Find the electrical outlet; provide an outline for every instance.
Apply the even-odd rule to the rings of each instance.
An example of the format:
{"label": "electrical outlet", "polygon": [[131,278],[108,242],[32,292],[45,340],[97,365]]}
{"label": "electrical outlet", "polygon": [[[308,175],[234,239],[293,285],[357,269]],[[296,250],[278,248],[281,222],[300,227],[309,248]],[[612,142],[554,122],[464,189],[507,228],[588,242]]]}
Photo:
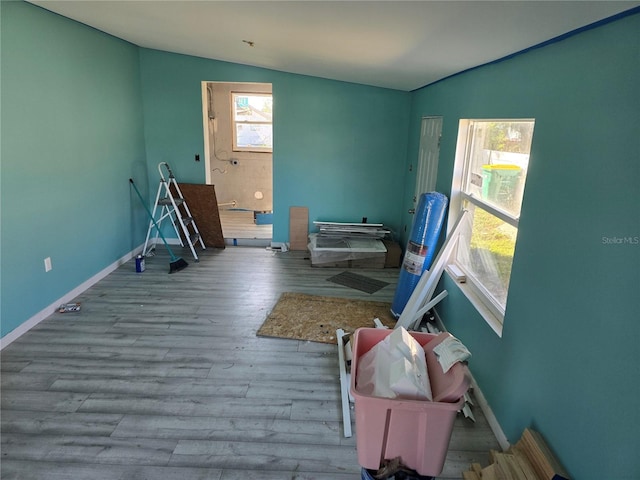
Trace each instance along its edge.
{"label": "electrical outlet", "polygon": [[195,161],[198,162],[200,161],[200,156],[199,154],[195,154]]}
{"label": "electrical outlet", "polygon": [[45,271],[46,272],[48,272],[52,270],[52,264],[51,259],[52,258],[48,257],[44,259]]}

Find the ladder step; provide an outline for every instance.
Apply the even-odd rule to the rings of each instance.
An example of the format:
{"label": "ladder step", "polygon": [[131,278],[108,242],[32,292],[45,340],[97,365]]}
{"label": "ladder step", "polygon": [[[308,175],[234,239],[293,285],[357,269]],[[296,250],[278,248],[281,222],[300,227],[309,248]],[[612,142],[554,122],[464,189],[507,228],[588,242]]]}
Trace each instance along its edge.
{"label": "ladder step", "polygon": [[[158,166],[161,178],[156,197],[156,204],[151,214],[153,220],[149,225],[143,251],[150,255],[152,249],[155,245],[149,247],[150,236],[154,228],[160,229],[160,225],[164,219],[169,218],[180,240],[180,244],[188,243],[195,260],[199,260],[194,248],[195,243],[199,241],[203,249],[206,248],[196,225],[196,220],[192,217],[184,197],[183,197],[177,182],[167,163],[162,161]],[[165,166],[169,173],[169,180],[167,181],[164,177],[161,166]],[[190,225],[194,233],[190,233],[186,227]],[[175,193],[171,191],[171,187],[175,188]],[[182,243],[184,238],[186,238],[186,242]],[[157,241],[158,235],[155,236]],[[163,198],[159,197],[163,194]],[[181,209],[177,207],[184,207]]]}
{"label": "ladder step", "polygon": [[[163,206],[172,205],[171,199],[169,197],[165,197],[158,200],[158,205]],[[184,203],[184,199],[180,198],[176,198],[174,199],[176,206],[180,206]]]}

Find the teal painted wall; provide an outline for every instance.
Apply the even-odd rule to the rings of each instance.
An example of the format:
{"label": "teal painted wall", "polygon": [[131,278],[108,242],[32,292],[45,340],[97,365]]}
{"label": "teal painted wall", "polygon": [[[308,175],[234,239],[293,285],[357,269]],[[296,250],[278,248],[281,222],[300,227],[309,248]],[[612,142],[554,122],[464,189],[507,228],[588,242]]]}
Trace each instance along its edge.
{"label": "teal painted wall", "polygon": [[[87,280],[144,241],[144,220],[137,208],[132,208],[128,178],[141,172],[146,176],[138,50],[132,45],[23,2],[1,2],[1,139],[1,281],[1,332],[3,336]],[[51,256],[53,269],[45,274],[43,260]]]}
{"label": "teal painted wall", "polygon": [[179,181],[201,183],[205,182],[205,162],[194,162],[196,152],[204,158],[201,93],[200,81],[251,82],[272,83],[274,100],[274,227],[273,240],[278,242],[288,241],[290,206],[309,206],[310,228],[313,232],[312,220],[359,221],[366,216],[369,222],[381,222],[398,229],[404,188],[407,133],[409,123],[410,93],[346,83],[146,49],[140,51],[145,123],[146,148],[151,182],[157,182],[156,165],[167,160],[173,167]]}
{"label": "teal painted wall", "polygon": [[[525,426],[540,430],[575,478],[637,478],[640,473],[637,411],[631,402],[638,396],[637,325],[640,246],[604,244],[602,237],[638,237],[639,229],[640,47],[640,15],[629,17],[506,61],[461,74],[411,94],[142,49],[22,2],[2,2],[1,167],[1,306],[3,336],[144,241],[146,218],[126,179],[134,177],[146,196],[156,191],[158,161],[170,161],[182,182],[204,182],[204,163],[192,160],[203,148],[200,84],[201,80],[272,82],[275,100],[274,185],[276,189],[274,241],[287,241],[289,205],[309,205],[311,219],[358,220],[363,216],[403,229],[415,179],[406,166],[417,159],[420,116],[444,115],[443,138],[437,189],[449,194],[459,118],[535,117],[537,122],[503,339],[497,338],[451,282],[442,281],[450,293],[439,311],[450,329],[472,348],[472,369],[511,442],[516,440]],[[52,256],[53,272],[44,273],[43,259]],[[604,349],[612,348],[617,356],[609,360]]]}
{"label": "teal painted wall", "polygon": [[[437,187],[449,195],[459,118],[536,118],[536,123],[503,334],[499,339],[447,277],[442,284],[450,293],[438,309],[448,329],[468,345],[473,355],[470,366],[510,442],[516,442],[525,426],[540,430],[574,478],[585,480],[607,478],[619,480],[640,478],[639,413],[632,403],[640,394],[638,353],[639,349],[640,215],[640,15],[636,14],[499,63],[479,68],[416,91],[413,98],[408,159],[417,157],[419,120],[422,115],[444,115],[443,134]],[[602,237],[630,237],[631,243],[607,244]]]}

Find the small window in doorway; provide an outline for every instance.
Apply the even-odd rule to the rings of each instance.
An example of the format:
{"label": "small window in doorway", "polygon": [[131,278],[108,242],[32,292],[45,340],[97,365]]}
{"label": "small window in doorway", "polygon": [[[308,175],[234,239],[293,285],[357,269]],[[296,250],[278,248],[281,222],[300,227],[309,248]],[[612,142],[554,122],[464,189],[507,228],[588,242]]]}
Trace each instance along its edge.
{"label": "small window in doorway", "polygon": [[456,172],[452,188],[452,208],[450,214],[458,215],[461,210],[468,210],[470,221],[468,227],[460,236],[453,262],[466,274],[468,281],[464,288],[475,298],[479,300],[497,323],[493,328],[501,332],[506,307],[512,264],[516,243],[522,201],[529,163],[529,159],[534,127],[534,119],[509,119],[505,120],[461,120],[456,157]]}
{"label": "small window in doorway", "polygon": [[272,123],[273,100],[271,94],[243,93],[232,92],[232,115],[233,151],[258,152],[271,153],[273,144]]}

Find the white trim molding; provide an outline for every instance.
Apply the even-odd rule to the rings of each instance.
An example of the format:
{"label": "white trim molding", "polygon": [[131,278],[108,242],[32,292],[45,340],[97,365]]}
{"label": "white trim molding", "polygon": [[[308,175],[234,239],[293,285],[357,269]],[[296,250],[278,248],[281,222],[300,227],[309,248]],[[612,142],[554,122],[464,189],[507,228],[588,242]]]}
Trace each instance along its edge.
{"label": "white trim molding", "polygon": [[[474,377],[469,368],[469,372],[471,376],[471,387],[473,390],[474,397],[483,413],[488,423],[502,450],[507,451],[511,446],[499,423]],[[433,310],[436,322],[436,326],[442,331],[448,331],[436,310]]]}
{"label": "white trim molding", "polygon": [[276,250],[284,253],[290,250],[290,244],[286,242],[274,242],[272,241],[270,245],[271,250]]}
{"label": "white trim molding", "polygon": [[0,350],[3,349],[42,321],[47,318],[62,304],[69,302],[79,295],[104,278],[142,251],[143,244],[123,256],[63,296],[46,307],[0,339]]}
{"label": "white trim molding", "polygon": [[503,451],[507,451],[511,446],[498,421],[490,407],[486,399],[472,374],[471,375],[471,385],[473,389],[473,395],[484,415],[502,450]]}

